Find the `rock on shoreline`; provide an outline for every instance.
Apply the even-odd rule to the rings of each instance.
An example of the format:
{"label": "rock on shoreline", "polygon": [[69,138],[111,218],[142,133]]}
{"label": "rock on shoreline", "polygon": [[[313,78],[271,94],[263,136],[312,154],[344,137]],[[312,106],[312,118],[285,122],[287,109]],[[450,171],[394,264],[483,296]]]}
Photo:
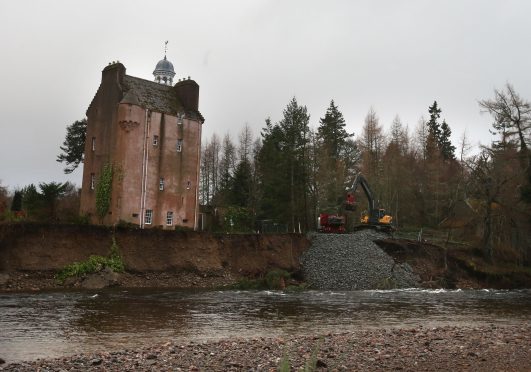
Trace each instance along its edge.
{"label": "rock on shoreline", "polygon": [[451,370],[506,371],[528,371],[531,358],[531,323],[518,326],[453,327],[402,329],[377,329],[335,334],[304,336],[289,336],[282,338],[233,339],[212,342],[180,344],[171,342],[161,345],[147,346],[141,349],[99,353],[0,366],[0,370],[11,371],[65,371],[70,370],[93,371],[185,371],[277,371],[282,366],[289,366],[293,371],[308,367],[326,371],[378,370],[429,371]]}
{"label": "rock on shoreline", "polygon": [[127,272],[118,274],[114,273],[105,280],[95,283],[91,281],[94,279],[99,279],[100,273],[93,274],[90,282],[84,283],[87,278],[77,278],[67,279],[64,284],[59,283],[55,277],[55,271],[46,271],[12,272],[4,274],[6,279],[3,283],[0,283],[0,293],[19,292],[50,290],[62,290],[71,288],[84,289],[93,289],[111,286],[117,286],[125,288],[215,288],[235,283],[240,278],[227,270],[215,275],[209,275],[183,271],[175,272],[141,272],[143,273]]}

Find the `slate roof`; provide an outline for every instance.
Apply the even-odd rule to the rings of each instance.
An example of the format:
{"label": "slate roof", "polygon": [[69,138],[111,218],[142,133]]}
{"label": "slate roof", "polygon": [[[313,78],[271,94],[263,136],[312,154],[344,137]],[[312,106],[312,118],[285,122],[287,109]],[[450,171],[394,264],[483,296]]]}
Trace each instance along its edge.
{"label": "slate roof", "polygon": [[204,118],[199,111],[193,111],[185,110],[175,93],[172,86],[160,84],[156,82],[151,81],[131,76],[125,74],[123,81],[123,89],[125,101],[134,101],[136,97],[137,102],[123,102],[126,103],[133,103],[150,110],[171,115],[176,116],[178,112],[185,112],[187,117],[200,121],[203,124]]}
{"label": "slate roof", "polygon": [[147,80],[127,75],[125,75],[123,81],[123,86],[124,94],[127,94],[131,90],[137,98],[140,106],[156,112],[165,113],[174,116],[179,112],[183,110],[183,108],[171,86],[161,84]]}

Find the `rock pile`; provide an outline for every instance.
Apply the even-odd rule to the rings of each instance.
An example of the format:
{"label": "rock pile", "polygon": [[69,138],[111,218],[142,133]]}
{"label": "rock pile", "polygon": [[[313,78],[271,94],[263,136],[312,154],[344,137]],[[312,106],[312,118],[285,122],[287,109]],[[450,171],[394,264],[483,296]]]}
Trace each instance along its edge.
{"label": "rock pile", "polygon": [[348,290],[405,288],[418,287],[420,278],[412,272],[411,267],[407,264],[398,264],[376,244],[375,240],[389,238],[384,233],[368,230],[364,230],[351,234],[317,234],[313,236],[311,246],[301,257],[301,262],[305,279],[313,289]]}

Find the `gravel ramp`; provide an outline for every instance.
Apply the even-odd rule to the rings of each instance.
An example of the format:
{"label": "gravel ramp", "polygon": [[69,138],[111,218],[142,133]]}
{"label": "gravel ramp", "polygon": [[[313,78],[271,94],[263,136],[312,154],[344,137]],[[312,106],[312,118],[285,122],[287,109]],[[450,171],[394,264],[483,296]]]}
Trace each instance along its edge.
{"label": "gravel ramp", "polygon": [[371,230],[363,230],[350,234],[316,234],[311,237],[312,241],[310,248],[301,256],[301,262],[305,279],[311,288],[326,290],[357,290],[403,288],[419,287],[420,278],[412,270],[408,264],[398,264],[373,241],[390,237],[384,233]]}

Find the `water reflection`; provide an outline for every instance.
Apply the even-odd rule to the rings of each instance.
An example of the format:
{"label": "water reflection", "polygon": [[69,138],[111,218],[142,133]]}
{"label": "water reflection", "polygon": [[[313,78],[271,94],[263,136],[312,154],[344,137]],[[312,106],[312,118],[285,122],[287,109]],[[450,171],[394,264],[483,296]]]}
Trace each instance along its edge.
{"label": "water reflection", "polygon": [[461,324],[472,325],[489,323],[516,324],[531,320],[531,291],[436,291],[414,290],[334,292],[326,291],[311,291],[296,293],[285,293],[273,291],[195,291],[112,290],[96,293],[83,292],[26,294],[0,294],[0,356],[10,361],[58,356],[82,352],[138,347],[149,343],[175,339],[182,341],[216,339],[235,336],[242,337],[269,336],[315,332],[331,332],[378,327],[427,326]]}

